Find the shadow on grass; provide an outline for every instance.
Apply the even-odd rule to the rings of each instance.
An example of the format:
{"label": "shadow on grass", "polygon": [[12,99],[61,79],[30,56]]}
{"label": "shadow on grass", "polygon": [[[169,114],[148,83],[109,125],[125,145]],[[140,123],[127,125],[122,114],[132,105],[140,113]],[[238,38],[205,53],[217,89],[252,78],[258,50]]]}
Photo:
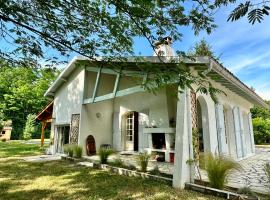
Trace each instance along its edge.
{"label": "shadow on grass", "polygon": [[146,179],[122,176],[117,175],[104,171],[78,166],[65,161],[56,161],[37,163],[31,163],[15,159],[8,159],[4,162],[0,162],[0,197],[3,199],[10,199],[14,200],[25,199],[91,199],[182,199],[193,200],[197,199],[204,200],[213,199],[219,199],[217,198],[196,193],[184,190],[177,190],[163,183]]}

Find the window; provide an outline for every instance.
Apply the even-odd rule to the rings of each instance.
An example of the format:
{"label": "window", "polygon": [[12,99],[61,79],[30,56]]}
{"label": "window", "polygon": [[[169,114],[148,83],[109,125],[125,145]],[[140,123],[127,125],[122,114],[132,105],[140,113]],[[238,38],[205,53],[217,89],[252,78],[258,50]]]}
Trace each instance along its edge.
{"label": "window", "polygon": [[5,133],[5,131],[2,131],[1,134],[4,135]]}
{"label": "window", "polygon": [[129,114],[126,119],[126,141],[133,141],[133,115],[134,117],[133,113],[131,114]]}

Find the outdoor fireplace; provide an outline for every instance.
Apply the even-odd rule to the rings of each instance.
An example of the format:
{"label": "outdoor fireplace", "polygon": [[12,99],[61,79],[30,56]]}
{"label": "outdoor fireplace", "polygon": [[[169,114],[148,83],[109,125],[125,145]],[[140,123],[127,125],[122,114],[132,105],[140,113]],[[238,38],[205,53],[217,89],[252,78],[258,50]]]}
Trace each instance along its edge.
{"label": "outdoor fireplace", "polygon": [[144,149],[146,150],[151,154],[157,155],[156,156],[156,160],[159,161],[173,162],[175,141],[174,143],[175,137],[175,128],[171,127],[165,128],[161,128],[155,127],[157,128],[144,128],[143,131],[144,134],[147,134],[148,140],[148,147]]}
{"label": "outdoor fireplace", "polygon": [[166,149],[165,133],[152,133],[152,145],[153,147],[151,148],[156,149]]}

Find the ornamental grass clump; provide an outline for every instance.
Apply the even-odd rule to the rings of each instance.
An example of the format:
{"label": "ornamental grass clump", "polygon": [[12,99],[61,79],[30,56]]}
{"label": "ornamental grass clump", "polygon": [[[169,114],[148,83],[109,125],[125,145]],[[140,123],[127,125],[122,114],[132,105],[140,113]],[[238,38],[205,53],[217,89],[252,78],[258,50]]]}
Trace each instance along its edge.
{"label": "ornamental grass clump", "polygon": [[74,145],[73,148],[73,153],[75,158],[81,158],[82,156],[82,147],[77,145]]}
{"label": "ornamental grass clump", "polygon": [[214,155],[210,153],[202,156],[201,159],[202,168],[206,170],[208,176],[209,182],[209,186],[217,189],[221,189],[224,188],[228,176],[232,170],[240,170],[241,166],[236,162],[222,155]]}
{"label": "ornamental grass clump", "polygon": [[114,151],[110,148],[100,148],[98,154],[100,158],[100,163],[103,164],[107,164],[108,162],[108,157],[112,154],[113,154]]}
{"label": "ornamental grass clump", "polygon": [[140,153],[137,159],[137,162],[140,167],[142,172],[146,172],[147,170],[148,163],[150,158],[150,155],[146,152],[142,152],[144,153]]}
{"label": "ornamental grass clump", "polygon": [[64,153],[70,157],[73,157],[74,152],[73,147],[74,146],[70,144],[66,144],[65,146],[64,144]]}

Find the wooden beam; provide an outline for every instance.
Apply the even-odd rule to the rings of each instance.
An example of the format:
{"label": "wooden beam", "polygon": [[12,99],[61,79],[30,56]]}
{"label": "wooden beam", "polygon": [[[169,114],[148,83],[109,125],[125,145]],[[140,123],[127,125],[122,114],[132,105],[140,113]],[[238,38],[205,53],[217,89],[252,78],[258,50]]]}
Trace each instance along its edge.
{"label": "wooden beam", "polygon": [[115,98],[116,94],[120,80],[121,74],[121,73],[122,72],[118,73],[116,78],[113,92],[113,98],[114,96]]}
{"label": "wooden beam", "polygon": [[141,87],[143,86],[136,86],[122,90],[118,91],[114,94],[115,93],[111,93],[94,98],[96,99],[91,98],[87,99],[84,100],[84,104],[86,104],[98,102],[106,100],[112,99],[116,97],[120,97],[136,93],[140,92],[144,92],[145,90]]}
{"label": "wooden beam", "polygon": [[47,122],[43,121],[42,123],[42,127],[41,140],[41,147],[45,146],[44,145],[45,134],[45,130],[47,125]]}
{"label": "wooden beam", "polygon": [[[118,75],[120,73],[126,76],[143,76],[144,74],[140,71],[123,70],[119,70],[119,72],[115,70],[107,68],[102,68],[102,73],[107,74]],[[96,72],[98,73],[99,72],[99,68],[95,67],[86,67],[86,69],[87,71]]]}
{"label": "wooden beam", "polygon": [[[119,73],[111,69],[105,68],[103,68],[102,71],[102,73],[108,74],[112,74],[116,75]],[[87,72],[88,71],[95,72],[99,73],[100,69],[101,68],[93,67],[86,67]]]}
{"label": "wooden beam", "polygon": [[101,74],[101,72],[102,68],[99,68],[99,69],[96,80],[95,85],[93,92],[92,98],[92,102],[94,102],[94,98],[95,99],[98,87]]}
{"label": "wooden beam", "polygon": [[116,97],[119,97],[129,95],[134,93],[146,91],[141,87],[143,86],[136,86],[134,87],[133,87],[122,90],[116,92]]}

